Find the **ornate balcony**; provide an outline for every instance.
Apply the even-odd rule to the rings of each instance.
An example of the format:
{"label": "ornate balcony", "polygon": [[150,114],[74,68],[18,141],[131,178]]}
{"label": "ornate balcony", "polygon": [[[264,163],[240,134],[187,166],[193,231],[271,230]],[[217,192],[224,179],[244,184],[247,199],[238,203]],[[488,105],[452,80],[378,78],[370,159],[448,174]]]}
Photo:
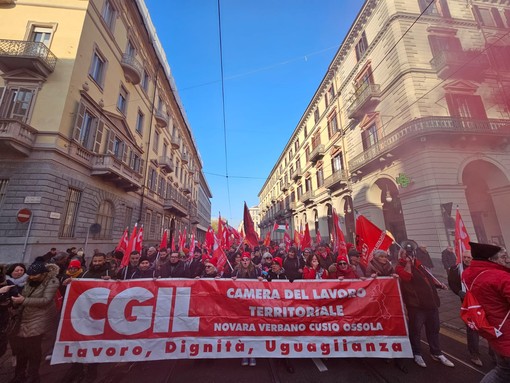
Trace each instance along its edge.
{"label": "ornate balcony", "polygon": [[171,147],[174,149],[178,149],[180,148],[180,144],[179,141],[176,136],[173,136],[171,139]]}
{"label": "ornate balcony", "polygon": [[363,116],[369,108],[374,108],[380,102],[381,96],[380,89],[380,85],[376,84],[365,84],[355,91],[355,93],[351,99],[349,105],[347,109],[347,114],[349,118],[358,118]]}
{"label": "ornate balcony", "polygon": [[171,192],[169,197],[164,200],[163,208],[168,211],[180,217],[184,217],[188,215],[188,210],[187,208],[189,201],[179,192],[175,190]]}
{"label": "ornate balcony", "polygon": [[123,54],[120,64],[123,69],[126,79],[134,85],[136,85],[140,83],[143,74],[143,70],[142,66],[135,57],[129,54]]}
{"label": "ornate balcony", "polygon": [[435,55],[433,59],[430,62],[432,68],[436,71],[439,78],[444,79],[452,77],[467,79],[476,79],[483,75],[484,71],[488,69],[490,65],[487,55],[480,50],[472,50],[464,51],[443,51]]}
{"label": "ornate balcony", "polygon": [[156,121],[156,125],[161,128],[164,128],[168,126],[169,121],[169,117],[161,111],[156,111],[154,114],[155,119]]}
{"label": "ornate balcony", "polygon": [[56,65],[57,59],[55,55],[51,52],[47,46],[39,42],[15,40],[10,40],[0,39],[0,70],[6,73],[15,69],[29,69],[46,78],[53,72]]}
{"label": "ornate balcony", "polygon": [[300,196],[299,200],[304,203],[308,203],[312,202],[313,197],[313,193],[310,189],[309,191],[305,192]]}
{"label": "ornate balcony", "polygon": [[285,192],[289,190],[289,183],[287,182],[285,182],[283,183],[281,188],[282,192]]}
{"label": "ornate balcony", "polygon": [[112,155],[94,155],[92,159],[92,166],[91,175],[101,177],[106,180],[114,183],[119,187],[127,191],[136,191],[141,187],[142,175],[125,164],[114,156]]}
{"label": "ornate balcony", "polygon": [[160,156],[158,161],[159,167],[163,170],[168,173],[170,173],[174,171],[173,163],[171,158],[167,156]]}
{"label": "ornate balcony", "polygon": [[334,190],[338,190],[342,185],[346,185],[348,177],[347,173],[348,172],[342,169],[343,170],[338,170],[324,180],[324,187],[332,191]]}
{"label": "ornate balcony", "polygon": [[466,119],[447,117],[432,117],[419,118],[404,124],[352,159],[349,163],[349,168],[351,172],[359,170],[375,160],[387,155],[391,152],[407,143],[424,136],[434,136],[444,139],[444,136],[457,137],[460,139],[467,136],[477,136],[485,138],[485,141],[491,144],[504,144],[510,135],[510,120],[491,119],[481,120]]}
{"label": "ornate balcony", "polygon": [[310,154],[309,159],[309,160],[311,163],[315,163],[321,159],[323,158],[325,152],[325,148],[323,144],[318,144],[312,151]]}
{"label": "ornate balcony", "polygon": [[302,176],[302,172],[301,168],[297,168],[292,172],[291,177],[294,181],[295,181],[299,180]]}
{"label": "ornate balcony", "polygon": [[290,202],[289,205],[289,209],[291,212],[296,210],[297,206],[297,204],[294,200],[294,202]]}
{"label": "ornate balcony", "polygon": [[4,154],[11,153],[25,156],[29,156],[36,139],[38,131],[34,128],[17,120],[7,119],[0,119],[0,153]]}
{"label": "ornate balcony", "polygon": [[188,164],[189,159],[188,154],[184,153],[181,156],[181,161],[183,165],[186,164]]}
{"label": "ornate balcony", "polygon": [[191,189],[189,187],[185,186],[180,190],[185,194],[187,194],[185,195],[191,194]]}

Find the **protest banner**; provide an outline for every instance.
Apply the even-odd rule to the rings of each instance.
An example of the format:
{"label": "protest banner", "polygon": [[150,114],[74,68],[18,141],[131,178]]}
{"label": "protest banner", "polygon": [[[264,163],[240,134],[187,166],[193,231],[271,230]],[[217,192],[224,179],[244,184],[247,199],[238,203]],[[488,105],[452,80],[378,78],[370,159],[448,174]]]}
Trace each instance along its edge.
{"label": "protest banner", "polygon": [[296,281],[292,283],[285,281],[264,282],[249,280],[195,280],[175,279],[111,281],[99,280],[74,280],[68,287],[51,364],[75,362],[90,363],[141,361],[184,358],[298,357],[370,357],[397,358],[412,357],[398,281],[390,277],[364,280]]}

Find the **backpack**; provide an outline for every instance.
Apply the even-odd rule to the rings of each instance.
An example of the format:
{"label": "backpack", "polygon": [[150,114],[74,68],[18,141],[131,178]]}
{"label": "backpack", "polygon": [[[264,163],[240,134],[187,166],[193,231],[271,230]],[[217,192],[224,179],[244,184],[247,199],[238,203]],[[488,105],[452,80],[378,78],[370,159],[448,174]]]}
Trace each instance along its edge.
{"label": "backpack", "polygon": [[470,288],[466,292],[461,307],[460,317],[466,324],[470,328],[478,332],[483,337],[489,340],[493,340],[498,338],[502,335],[501,329],[510,314],[510,309],[501,323],[497,328],[491,325],[487,320],[485,311],[471,291],[475,281],[479,276],[487,271],[487,269],[476,276],[472,283]]}

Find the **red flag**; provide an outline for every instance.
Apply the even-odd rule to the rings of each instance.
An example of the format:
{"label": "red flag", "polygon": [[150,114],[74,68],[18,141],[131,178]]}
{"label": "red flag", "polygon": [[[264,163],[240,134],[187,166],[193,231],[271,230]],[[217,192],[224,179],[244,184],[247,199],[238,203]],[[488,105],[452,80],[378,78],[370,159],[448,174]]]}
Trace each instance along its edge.
{"label": "red flag", "polygon": [[341,255],[347,257],[348,260],[347,253],[348,253],[347,246],[343,232],[341,229],[338,215],[335,210],[336,209],[333,209],[334,237],[334,244],[335,248],[338,252],[339,257]]}
{"label": "red flag", "polygon": [[457,207],[456,213],[455,232],[455,252],[457,260],[456,261],[457,264],[460,264],[462,260],[462,255],[465,250],[469,250],[471,249],[469,244],[470,238],[468,234],[465,226],[459,211]]}
{"label": "red flag", "polygon": [[219,241],[219,246],[221,247],[225,246],[224,229],[224,224],[220,213],[218,221],[218,228],[217,230],[216,237]]}
{"label": "red flag", "polygon": [[205,245],[209,252],[212,250],[215,242],[215,237],[213,228],[210,225],[206,233],[205,240]]}
{"label": "red flag", "polygon": [[163,233],[163,235],[160,244],[159,249],[166,249],[168,245],[168,233],[166,229],[165,229]]}
{"label": "red flag", "polygon": [[252,248],[258,246],[258,241],[256,232],[254,226],[254,224],[247,206],[245,201],[244,206],[244,223],[245,239]]}
{"label": "red flag", "polygon": [[245,237],[243,228],[241,228],[240,231],[240,235],[243,240],[244,238]]}
{"label": "red flag", "polygon": [[305,231],[303,236],[301,240],[301,245],[302,249],[308,248],[311,247],[312,242],[309,230],[308,222],[305,225]]}
{"label": "red flag", "polygon": [[271,241],[270,237],[271,233],[269,230],[266,234],[266,236],[264,240],[264,243],[263,243],[265,247],[269,247]]}
{"label": "red flag", "polygon": [[130,258],[130,254],[133,250],[135,247],[136,240],[137,236],[136,233],[137,229],[137,225],[136,222],[130,237],[123,257],[121,262],[121,266],[124,267],[128,265],[129,263]]}
{"label": "red flag", "polygon": [[122,236],[121,237],[117,246],[115,249],[115,251],[121,251],[124,253],[126,252],[127,244],[128,246],[129,237],[128,232],[128,228],[126,228]]}
{"label": "red flag", "polygon": [[373,257],[373,252],[378,249],[386,251],[393,242],[392,238],[370,221],[360,214],[356,220],[356,235],[361,254],[360,258],[360,262],[365,268]]}
{"label": "red flag", "polygon": [[297,247],[300,248],[301,248],[301,237],[298,231],[296,230],[294,230],[294,241]]}
{"label": "red flag", "polygon": [[143,245],[143,224],[140,228],[136,237],[135,250],[141,253]]}
{"label": "red flag", "polygon": [[[225,253],[222,248],[221,243],[221,238],[216,237],[215,235],[215,240],[213,248],[212,257],[217,259],[217,268],[218,272],[222,272],[227,261],[227,258]],[[221,230],[220,226],[218,226]]]}
{"label": "red flag", "polygon": [[319,229],[317,229],[316,236],[316,242],[318,245],[321,244],[322,240],[321,235]]}
{"label": "red flag", "polygon": [[289,233],[286,231],[285,230],[284,237],[284,241],[286,249],[287,253],[289,249],[291,244],[291,239]]}
{"label": "red flag", "polygon": [[194,258],[195,243],[195,239],[194,232],[191,236],[190,243],[190,249],[189,253],[188,260],[192,260],[193,256]]}
{"label": "red flag", "polygon": [[171,251],[174,252],[175,252],[176,248],[175,247],[175,231],[172,236],[171,245]]}

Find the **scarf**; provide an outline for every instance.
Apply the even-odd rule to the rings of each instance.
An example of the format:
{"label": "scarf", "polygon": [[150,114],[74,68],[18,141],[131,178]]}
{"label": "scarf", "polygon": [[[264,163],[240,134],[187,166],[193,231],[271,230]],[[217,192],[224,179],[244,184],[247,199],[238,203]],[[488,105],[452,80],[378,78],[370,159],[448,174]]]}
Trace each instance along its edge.
{"label": "scarf", "polygon": [[374,270],[377,275],[382,276],[389,276],[394,273],[394,269],[390,262],[383,264],[374,259],[372,259],[369,264],[372,269],[373,270]]}
{"label": "scarf", "polygon": [[76,278],[83,273],[83,269],[81,268],[79,268],[73,273],[69,270],[66,271],[66,275],[72,278]]}
{"label": "scarf", "polygon": [[23,288],[25,285],[28,279],[28,275],[27,274],[23,274],[22,276],[18,278],[14,278],[8,275],[6,279],[10,281],[15,285],[18,287]]}

